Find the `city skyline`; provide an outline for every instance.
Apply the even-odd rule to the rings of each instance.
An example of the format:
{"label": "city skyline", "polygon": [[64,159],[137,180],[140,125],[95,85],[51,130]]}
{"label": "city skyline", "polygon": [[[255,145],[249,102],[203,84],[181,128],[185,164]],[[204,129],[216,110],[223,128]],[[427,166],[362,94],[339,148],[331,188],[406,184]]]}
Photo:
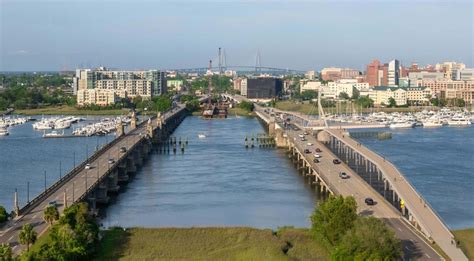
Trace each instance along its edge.
{"label": "city skyline", "polygon": [[90,8],[90,2],[38,1],[1,1],[1,52],[0,71],[25,71],[72,70],[79,67],[90,67],[103,66],[126,69],[140,69],[157,68],[164,69],[206,67],[208,59],[217,60],[217,48],[221,47],[225,49],[228,65],[254,65],[257,52],[261,55],[261,65],[302,70],[319,70],[325,67],[348,67],[364,71],[367,64],[376,58],[383,63],[397,58],[404,66],[416,62],[422,65],[448,61],[464,62],[470,68],[473,64],[473,4],[469,1],[419,1],[414,3],[405,1],[394,1],[387,3],[372,1],[357,3],[351,1],[330,3],[320,2],[307,2],[289,3],[280,1],[230,2],[218,2],[185,1],[174,3],[165,1],[157,3],[145,1],[134,2],[126,1],[94,3],[94,8]]}

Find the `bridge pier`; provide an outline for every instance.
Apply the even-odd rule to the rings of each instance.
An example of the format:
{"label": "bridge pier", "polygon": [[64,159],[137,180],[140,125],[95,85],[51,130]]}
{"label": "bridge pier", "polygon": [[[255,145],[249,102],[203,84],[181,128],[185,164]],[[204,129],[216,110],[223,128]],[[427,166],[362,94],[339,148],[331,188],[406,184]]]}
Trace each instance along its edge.
{"label": "bridge pier", "polygon": [[118,193],[120,187],[118,184],[119,179],[118,176],[118,168],[110,173],[106,180],[107,180],[107,191],[109,192]]}

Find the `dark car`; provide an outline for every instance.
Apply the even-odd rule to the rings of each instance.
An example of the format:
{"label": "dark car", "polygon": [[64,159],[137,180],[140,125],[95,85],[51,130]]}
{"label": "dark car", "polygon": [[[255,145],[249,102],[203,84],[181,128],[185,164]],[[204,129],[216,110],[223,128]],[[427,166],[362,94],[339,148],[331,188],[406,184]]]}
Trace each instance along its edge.
{"label": "dark car", "polygon": [[314,159],[313,160],[314,163],[319,163],[320,161],[320,160],[316,158]]}
{"label": "dark car", "polygon": [[321,152],[323,151],[319,148],[316,148],[315,151],[319,153],[320,152]]}
{"label": "dark car", "polygon": [[348,174],[344,172],[340,172],[339,175],[340,178],[343,179],[348,179],[349,177],[349,175]]}
{"label": "dark car", "polygon": [[307,154],[311,153],[309,149],[305,149],[304,152],[306,154]]}
{"label": "dark car", "polygon": [[127,151],[126,147],[121,147],[120,150],[121,153],[125,153]]}
{"label": "dark car", "polygon": [[115,162],[116,161],[112,158],[108,160],[109,165],[110,164],[114,164]]}
{"label": "dark car", "polygon": [[338,159],[334,159],[333,162],[335,164],[339,164],[342,162]]}
{"label": "dark car", "polygon": [[365,201],[366,204],[369,205],[374,205],[375,203],[373,199],[371,198],[366,198]]}

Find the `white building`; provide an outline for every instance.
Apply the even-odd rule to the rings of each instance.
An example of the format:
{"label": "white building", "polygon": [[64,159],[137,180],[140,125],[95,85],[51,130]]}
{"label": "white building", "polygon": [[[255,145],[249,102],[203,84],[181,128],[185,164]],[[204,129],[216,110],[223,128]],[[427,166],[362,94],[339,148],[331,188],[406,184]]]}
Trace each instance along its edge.
{"label": "white building", "polygon": [[316,71],[312,70],[308,71],[305,74],[305,78],[309,80],[313,80],[316,79],[317,75]]}
{"label": "white building", "polygon": [[398,106],[405,105],[407,104],[407,91],[404,89],[399,87],[379,86],[378,86],[373,88],[369,95],[369,99],[370,98],[374,101],[374,105],[388,105],[389,103],[390,98],[393,98]]}
{"label": "white building", "polygon": [[313,91],[318,91],[321,86],[321,82],[317,81],[300,80],[300,93],[304,92],[302,91],[308,91],[306,90]]}
{"label": "white building", "polygon": [[388,65],[388,78],[387,76],[388,82],[388,86],[398,86],[399,82],[400,72],[400,65],[399,61],[395,59],[395,60],[390,61]]}
{"label": "white building", "polygon": [[354,79],[342,79],[335,82],[330,82],[326,85],[322,85],[322,95],[326,98],[330,98],[334,99],[338,99],[341,93],[347,93],[349,97],[352,97],[355,89],[367,95],[370,90],[369,83],[365,82],[359,82]]}

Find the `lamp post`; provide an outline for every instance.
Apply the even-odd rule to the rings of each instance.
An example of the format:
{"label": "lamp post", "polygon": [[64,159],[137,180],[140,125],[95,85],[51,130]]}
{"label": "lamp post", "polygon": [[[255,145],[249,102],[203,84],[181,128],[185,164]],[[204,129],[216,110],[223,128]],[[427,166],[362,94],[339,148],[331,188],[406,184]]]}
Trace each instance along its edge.
{"label": "lamp post", "polygon": [[29,200],[29,181],[27,181],[27,203],[31,202]]}
{"label": "lamp post", "polygon": [[46,169],[44,172],[44,191],[46,191],[47,184],[46,177]]}
{"label": "lamp post", "polygon": [[60,160],[59,165],[59,176],[61,180],[62,177],[62,163]]}

